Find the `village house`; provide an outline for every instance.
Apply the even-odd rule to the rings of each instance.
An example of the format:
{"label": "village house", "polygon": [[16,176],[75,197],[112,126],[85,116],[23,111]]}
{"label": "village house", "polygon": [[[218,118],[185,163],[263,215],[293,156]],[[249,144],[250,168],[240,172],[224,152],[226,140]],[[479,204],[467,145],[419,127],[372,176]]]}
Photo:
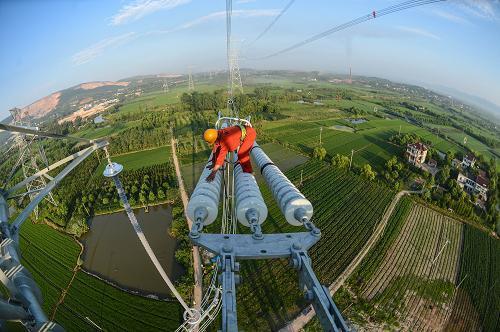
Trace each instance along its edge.
{"label": "village house", "polygon": [[405,156],[406,157],[408,162],[413,165],[418,166],[424,163],[427,155],[428,149],[425,145],[419,142],[415,143],[411,143],[407,145]]}
{"label": "village house", "polygon": [[470,168],[474,167],[476,159],[474,155],[470,153],[463,157],[462,163],[462,167],[466,168]]}
{"label": "village house", "polygon": [[489,184],[489,179],[484,171],[480,170],[478,175],[476,176],[469,174],[466,175],[462,173],[458,173],[457,181],[460,187],[464,189],[467,192],[478,196],[478,200],[483,202],[487,201],[488,188]]}

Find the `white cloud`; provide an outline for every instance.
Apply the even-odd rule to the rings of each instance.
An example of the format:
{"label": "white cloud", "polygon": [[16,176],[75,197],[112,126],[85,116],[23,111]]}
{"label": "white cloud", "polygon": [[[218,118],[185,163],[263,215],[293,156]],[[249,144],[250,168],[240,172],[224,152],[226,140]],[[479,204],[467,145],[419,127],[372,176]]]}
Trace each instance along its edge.
{"label": "white cloud", "polygon": [[430,32],[423,29],[410,27],[400,26],[397,27],[397,28],[402,31],[410,33],[416,35],[420,36],[437,40],[438,40],[442,39],[438,36]]}
{"label": "white cloud", "polygon": [[[130,32],[119,36],[104,39],[86,48],[72,56],[72,62],[76,65],[80,65],[90,61],[102,54],[105,50],[119,46],[138,38],[156,34],[164,34],[187,29],[212,21],[221,19],[225,19],[226,11],[221,11],[209,14],[187,22],[169,30],[157,30],[141,33]],[[275,9],[269,9],[261,10],[257,9],[255,10],[233,10],[233,17],[249,18],[256,17],[266,17],[278,15],[279,10]]]}
{"label": "white cloud", "polygon": [[78,52],[72,56],[72,62],[76,65],[80,65],[88,62],[92,60],[100,55],[107,49],[121,45],[130,41],[138,36],[135,32],[130,32],[125,34],[114,37],[107,38],[100,41]]}
{"label": "white cloud", "polygon": [[[225,11],[220,11],[208,14],[182,24],[172,29],[168,30],[158,30],[149,32],[149,34],[159,33],[160,34],[165,33],[169,33],[173,32],[187,29],[212,21],[223,19],[227,16]],[[233,10],[232,17],[250,18],[255,17],[271,17],[275,16],[279,14],[279,9],[257,9],[255,10]]]}
{"label": "white cloud", "polygon": [[458,4],[463,11],[479,18],[492,20],[498,18],[498,7],[500,4],[500,0],[460,0]]}
{"label": "white cloud", "polygon": [[434,15],[457,24],[471,24],[471,22],[466,19],[462,17],[445,11],[437,10],[433,10],[432,12]]}
{"label": "white cloud", "polygon": [[190,2],[192,0],[137,0],[134,2],[126,5],[121,8],[118,13],[111,17],[111,25],[119,25],[138,20],[139,19],[145,16],[160,10],[172,9],[179,6]]}

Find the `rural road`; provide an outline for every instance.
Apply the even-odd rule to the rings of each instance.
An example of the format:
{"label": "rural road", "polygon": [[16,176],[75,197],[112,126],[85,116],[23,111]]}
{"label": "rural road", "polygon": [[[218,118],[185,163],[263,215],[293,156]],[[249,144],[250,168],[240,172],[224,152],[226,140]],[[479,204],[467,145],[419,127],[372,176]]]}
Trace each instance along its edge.
{"label": "rural road", "polygon": [[[194,306],[196,310],[200,311],[202,300],[202,289],[203,271],[201,263],[201,258],[199,253],[199,249],[197,246],[193,246],[193,257],[194,279],[195,283],[194,288]],[[192,226],[192,222],[187,215],[188,196],[184,186],[184,182],[183,181],[179,163],[176,153],[176,143],[174,138],[172,136],[171,141],[172,153],[173,161],[178,182],[179,190],[185,213],[185,216],[190,230]]]}
{"label": "rural road", "polygon": [[[397,193],[386,210],[381,221],[367,242],[354,259],[342,273],[329,287],[330,294],[333,295],[345,282],[354,271],[381,236],[384,231],[388,221],[395,207],[401,198],[402,197],[407,194],[419,194],[423,192],[422,190],[418,191],[409,191],[405,190]],[[280,330],[280,332],[294,332],[299,331],[314,317],[315,313],[314,309],[311,304],[309,307],[302,311],[300,315],[290,322],[285,327]],[[302,314],[302,312],[306,312],[306,314]]]}

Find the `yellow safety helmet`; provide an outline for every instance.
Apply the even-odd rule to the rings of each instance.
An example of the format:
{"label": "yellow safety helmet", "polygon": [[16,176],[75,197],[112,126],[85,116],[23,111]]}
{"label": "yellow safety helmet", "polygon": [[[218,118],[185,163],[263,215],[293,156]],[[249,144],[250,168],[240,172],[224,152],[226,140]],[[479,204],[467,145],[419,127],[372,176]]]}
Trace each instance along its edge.
{"label": "yellow safety helmet", "polygon": [[204,140],[209,144],[214,144],[217,139],[218,135],[218,133],[216,129],[207,129],[204,133]]}

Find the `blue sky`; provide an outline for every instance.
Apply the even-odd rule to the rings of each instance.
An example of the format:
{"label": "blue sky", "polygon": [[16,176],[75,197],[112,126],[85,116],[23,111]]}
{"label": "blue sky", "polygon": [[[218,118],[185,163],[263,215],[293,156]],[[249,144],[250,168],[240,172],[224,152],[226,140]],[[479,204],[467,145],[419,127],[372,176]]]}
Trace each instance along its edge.
{"label": "blue sky", "polygon": [[[354,74],[377,76],[405,82],[448,86],[489,100],[500,106],[500,0],[454,0],[411,9],[372,20],[276,57],[264,60],[251,60],[270,54],[332,27],[376,10],[401,2],[392,0],[363,1],[359,0],[296,0],[268,33],[255,43],[250,43],[291,0],[233,0],[233,36],[242,49],[241,67],[251,68],[313,70],[346,73],[350,64]],[[0,6],[0,118],[5,117],[13,106],[24,106],[51,93],[86,81],[115,80],[138,74],[184,73],[191,64],[194,72],[225,68],[225,0],[127,0],[121,1],[1,0]]]}

